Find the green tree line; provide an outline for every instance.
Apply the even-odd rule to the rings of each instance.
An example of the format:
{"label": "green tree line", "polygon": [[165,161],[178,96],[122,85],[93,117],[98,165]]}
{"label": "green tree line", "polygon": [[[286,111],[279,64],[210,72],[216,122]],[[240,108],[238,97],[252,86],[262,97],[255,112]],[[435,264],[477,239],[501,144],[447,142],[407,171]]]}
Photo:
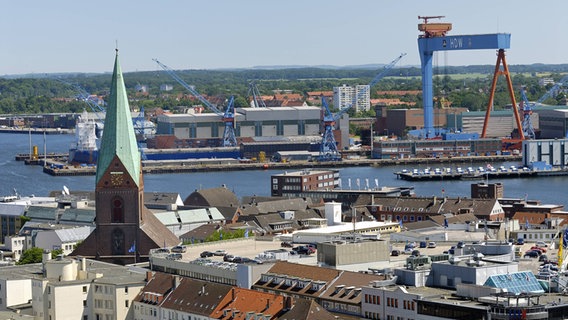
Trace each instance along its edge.
{"label": "green tree line", "polygon": [[[204,95],[229,97],[235,96],[235,107],[243,107],[248,105],[249,95],[249,81],[255,80],[262,95],[272,95],[275,90],[291,90],[296,93],[306,94],[311,91],[329,91],[335,86],[345,84],[349,85],[369,83],[382,68],[376,68],[294,68],[271,70],[256,69],[238,70],[181,70],[175,72],[189,84],[194,85],[197,91]],[[78,113],[89,107],[83,102],[76,100],[78,93],[74,87],[55,80],[55,76],[41,76],[43,77],[0,78],[0,114],[67,113]],[[486,109],[494,66],[490,65],[435,68],[434,91],[435,97],[443,97],[451,102],[453,107],[463,107],[473,110],[482,110]],[[177,106],[189,106],[196,103],[195,99],[189,97],[189,93],[164,72],[158,71],[126,73],[124,77],[132,108],[138,108],[142,106],[147,110],[154,108],[173,109]],[[543,76],[550,77],[557,81],[568,71],[568,65],[537,65],[510,65],[517,101],[520,100],[520,85],[526,86],[529,100],[536,100],[543,95],[550,86],[542,87],[538,85],[538,79]],[[421,90],[420,67],[406,67],[393,69],[372,89],[372,98],[378,98],[376,91],[401,90]],[[104,97],[108,94],[111,74],[66,74],[56,76],[82,88],[89,93]],[[505,81],[500,77],[497,86],[494,106],[498,109],[510,104],[510,100]],[[409,95],[398,97],[412,107],[422,108],[421,96]],[[162,84],[173,84],[174,90],[166,92],[159,91]],[[148,94],[142,94],[135,91],[140,84],[148,88]],[[556,103],[555,98],[548,103]]]}

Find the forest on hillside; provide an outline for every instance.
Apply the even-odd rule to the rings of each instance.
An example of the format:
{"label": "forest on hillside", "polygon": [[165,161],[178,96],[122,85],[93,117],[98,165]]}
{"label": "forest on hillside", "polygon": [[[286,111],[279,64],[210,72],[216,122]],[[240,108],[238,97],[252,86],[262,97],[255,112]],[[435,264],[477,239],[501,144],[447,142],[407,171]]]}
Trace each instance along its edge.
{"label": "forest on hillside", "polygon": [[[383,69],[345,68],[325,68],[306,67],[302,68],[214,70],[179,70],[175,73],[187,83],[193,85],[198,92],[208,97],[219,96],[224,97],[235,96],[235,107],[246,107],[250,98],[249,83],[254,80],[262,95],[272,95],[279,90],[286,90],[305,95],[312,91],[331,91],[334,86],[362,84],[367,84]],[[105,98],[109,90],[111,74],[82,74],[78,73],[36,76],[0,77],[0,114],[77,113],[89,108],[84,102],[75,98],[79,95],[78,87],[84,91]],[[436,67],[434,71],[434,95],[450,102],[452,107],[464,107],[470,110],[486,110],[493,73],[495,66],[489,65],[457,66]],[[177,107],[197,104],[185,89],[166,73],[161,71],[129,72],[124,74],[125,83],[129,96],[131,107],[136,110],[143,106],[147,111],[156,108],[168,109],[175,112]],[[535,64],[509,66],[517,99],[520,100],[520,87],[526,87],[528,100],[534,101],[543,96],[552,85],[541,86],[537,83],[542,77],[553,78],[556,82],[563,78],[568,71],[568,64],[556,65]],[[391,69],[387,75],[372,88],[371,98],[379,98],[377,91],[406,90],[421,90],[421,70],[417,66]],[[504,77],[500,77],[497,86],[494,107],[500,109],[511,103]],[[421,96],[409,96],[398,97],[404,102],[408,102],[407,107],[422,107]],[[546,102],[550,104],[558,103],[563,96],[553,96]],[[174,85],[172,91],[159,91],[162,84]],[[137,92],[142,85],[148,89],[147,93]],[[380,98],[391,98],[384,95]]]}

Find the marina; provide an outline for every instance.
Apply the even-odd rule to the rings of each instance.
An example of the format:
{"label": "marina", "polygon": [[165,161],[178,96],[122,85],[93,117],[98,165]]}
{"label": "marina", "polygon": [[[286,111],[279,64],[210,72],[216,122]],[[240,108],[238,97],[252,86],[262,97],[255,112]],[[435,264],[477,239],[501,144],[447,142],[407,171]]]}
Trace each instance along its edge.
{"label": "marina", "polygon": [[508,168],[501,166],[498,170],[492,167],[485,169],[482,167],[475,169],[471,167],[464,170],[458,167],[457,169],[447,168],[424,169],[424,170],[415,169],[411,170],[404,169],[400,171],[394,172],[398,179],[413,181],[453,180],[475,180],[492,179],[542,177],[549,176],[563,176],[568,175],[568,170],[561,168],[538,169],[525,167],[519,168],[512,166]]}

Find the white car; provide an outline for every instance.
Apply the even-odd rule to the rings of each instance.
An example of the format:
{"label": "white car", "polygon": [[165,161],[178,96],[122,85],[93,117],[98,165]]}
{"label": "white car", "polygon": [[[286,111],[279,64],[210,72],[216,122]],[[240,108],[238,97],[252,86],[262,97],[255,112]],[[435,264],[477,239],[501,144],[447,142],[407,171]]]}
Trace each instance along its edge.
{"label": "white car", "polygon": [[536,247],[547,247],[547,244],[543,241],[537,241],[535,244]]}

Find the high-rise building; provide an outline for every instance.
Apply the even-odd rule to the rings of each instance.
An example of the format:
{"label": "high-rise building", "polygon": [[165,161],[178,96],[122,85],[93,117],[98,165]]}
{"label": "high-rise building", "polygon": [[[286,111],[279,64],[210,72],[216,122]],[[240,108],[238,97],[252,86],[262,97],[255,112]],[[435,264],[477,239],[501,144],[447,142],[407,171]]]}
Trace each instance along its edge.
{"label": "high-rise building", "polygon": [[366,111],[370,111],[370,89],[369,85],[357,85],[354,87],[348,86],[344,84],[343,86],[333,88],[333,103],[335,108],[340,110],[345,108],[350,107],[354,108],[356,112]]}

